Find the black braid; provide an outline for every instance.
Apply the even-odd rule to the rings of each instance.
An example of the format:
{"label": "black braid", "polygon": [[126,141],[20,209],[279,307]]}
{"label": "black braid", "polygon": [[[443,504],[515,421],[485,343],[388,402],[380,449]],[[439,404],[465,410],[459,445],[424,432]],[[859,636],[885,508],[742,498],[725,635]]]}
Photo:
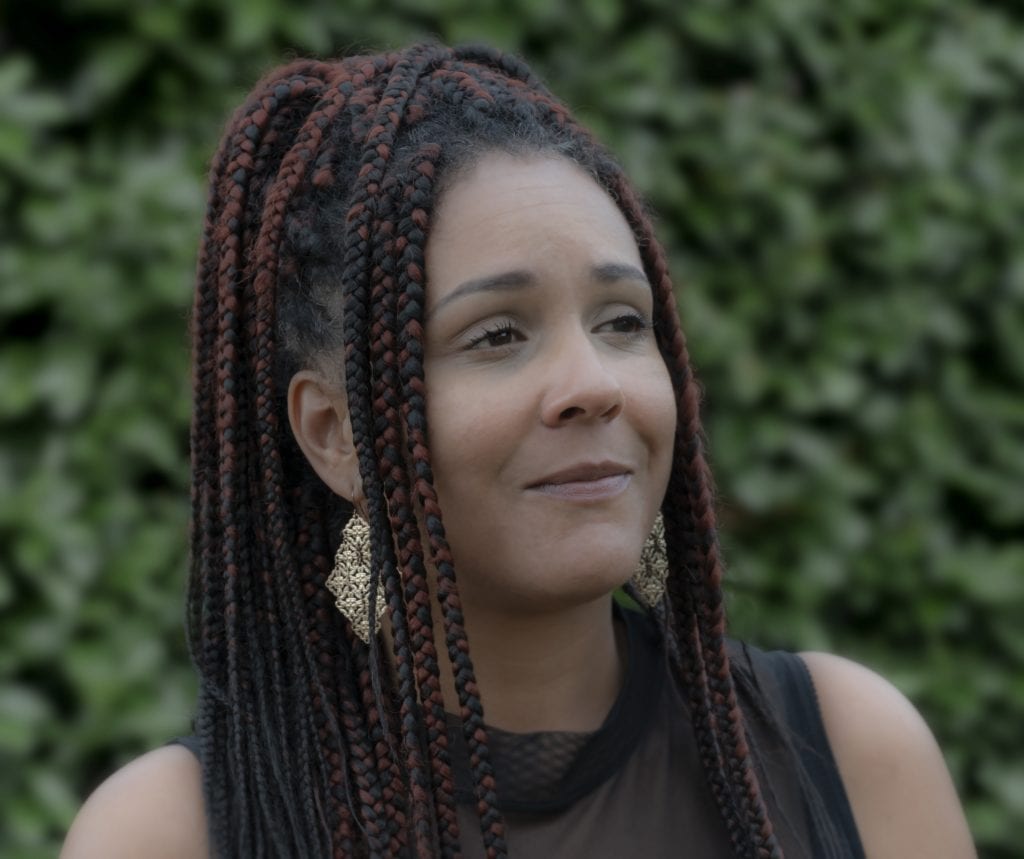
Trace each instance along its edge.
{"label": "black braid", "polygon": [[[426,691],[423,702],[430,755],[432,783],[418,783],[426,807],[427,791],[431,789],[443,856],[458,855],[458,824],[453,795],[453,779],[447,747],[446,717],[440,687],[439,669],[433,645],[433,629],[416,518],[412,508],[409,481],[404,468],[401,446],[402,427],[400,414],[396,308],[398,295],[393,287],[395,274],[401,263],[402,247],[407,238],[403,226],[416,202],[406,193],[404,203],[392,198],[404,189],[412,188],[438,157],[438,147],[430,146],[414,158],[410,169],[415,178],[386,181],[381,200],[395,220],[386,219],[377,226],[388,237],[381,244],[382,253],[378,261],[381,271],[381,282],[389,286],[378,309],[373,339],[378,371],[376,391],[382,415],[381,432],[378,438],[378,454],[392,527],[400,553],[408,615],[394,614],[395,657],[400,670],[415,669],[420,687]],[[407,718],[415,710],[415,699],[411,692],[403,697],[407,743],[418,749],[415,720]],[[412,645],[413,665],[409,666],[403,657],[403,646]],[[410,629],[414,630],[410,641],[399,641]]]}
{"label": "black braid", "polygon": [[485,849],[489,859],[506,855],[504,826],[497,808],[496,782],[487,747],[482,705],[476,690],[476,682],[468,647],[453,566],[443,526],[426,445],[427,428],[422,359],[422,323],[425,305],[423,253],[428,197],[413,190],[412,201],[416,207],[406,223],[401,225],[408,240],[398,271],[399,302],[398,313],[404,427],[415,476],[414,489],[417,500],[423,508],[432,564],[437,571],[438,597],[443,610],[445,633],[449,656],[453,667],[464,733],[469,751]]}

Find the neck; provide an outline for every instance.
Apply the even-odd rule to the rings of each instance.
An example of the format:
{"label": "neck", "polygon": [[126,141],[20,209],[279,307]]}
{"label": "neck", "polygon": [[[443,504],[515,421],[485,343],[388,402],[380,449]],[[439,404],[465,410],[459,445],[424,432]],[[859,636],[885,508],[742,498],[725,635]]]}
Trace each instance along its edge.
{"label": "neck", "polygon": [[[473,606],[466,620],[472,661],[488,725],[513,732],[552,731],[594,731],[600,727],[622,687],[625,664],[625,640],[613,619],[609,595],[592,602],[544,614],[508,615]],[[447,659],[442,659],[442,687],[448,710],[457,710],[458,700]],[[435,620],[440,633],[440,617]]]}

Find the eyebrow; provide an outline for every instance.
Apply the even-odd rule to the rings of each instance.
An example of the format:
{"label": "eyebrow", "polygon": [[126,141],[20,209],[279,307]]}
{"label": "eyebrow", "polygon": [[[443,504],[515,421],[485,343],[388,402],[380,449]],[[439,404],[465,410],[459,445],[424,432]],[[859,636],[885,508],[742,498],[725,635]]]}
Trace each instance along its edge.
{"label": "eyebrow", "polygon": [[619,263],[605,263],[593,267],[592,272],[594,279],[601,283],[611,283],[626,280],[638,281],[650,287],[648,279],[643,271],[634,265]]}
{"label": "eyebrow", "polygon": [[[449,304],[468,295],[484,292],[507,291],[518,291],[537,285],[537,277],[531,272],[524,270],[512,270],[506,272],[465,281],[453,290],[428,311],[429,315],[433,315]],[[625,280],[637,281],[649,287],[649,282],[643,271],[634,265],[622,263],[602,263],[591,268],[591,277],[600,284],[608,284]]]}

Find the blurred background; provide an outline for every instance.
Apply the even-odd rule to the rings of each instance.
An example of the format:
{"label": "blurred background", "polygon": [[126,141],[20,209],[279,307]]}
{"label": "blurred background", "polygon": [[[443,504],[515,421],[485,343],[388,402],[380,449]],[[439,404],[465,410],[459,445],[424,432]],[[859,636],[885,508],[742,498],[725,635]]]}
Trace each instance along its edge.
{"label": "blurred background", "polygon": [[135,755],[188,730],[194,687],[183,638],[187,528],[188,308],[208,163],[227,115],[263,71],[295,54],[331,55],[398,45],[428,34],[451,42],[484,40],[522,53],[616,152],[657,211],[659,232],[670,253],[694,360],[706,389],[706,421],[721,501],[733,633],[768,647],[828,649],[860,660],[891,678],[921,709],[941,742],[984,858],[1020,857],[1024,817],[1024,385],[1024,8],[1010,0],[849,0],[831,5],[814,0],[330,0],[63,0],[7,0],[0,12],[0,851],[4,859],[52,856],[83,797],[109,772]]}

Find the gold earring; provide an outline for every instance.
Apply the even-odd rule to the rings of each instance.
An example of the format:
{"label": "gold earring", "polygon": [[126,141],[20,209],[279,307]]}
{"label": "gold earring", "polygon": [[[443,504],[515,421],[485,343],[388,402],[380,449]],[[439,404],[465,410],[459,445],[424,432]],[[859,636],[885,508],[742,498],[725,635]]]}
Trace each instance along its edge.
{"label": "gold earring", "polygon": [[[355,634],[367,644],[370,638],[369,608],[371,581],[371,562],[370,529],[367,521],[353,512],[342,532],[342,539],[336,554],[333,569],[326,582],[327,587],[336,598],[336,607],[349,621]],[[378,626],[384,611],[383,595],[378,593],[376,617]]]}
{"label": "gold earring", "polygon": [[663,519],[660,511],[656,518],[652,529],[644,545],[638,567],[631,580],[637,593],[647,607],[652,608],[659,603],[665,593],[665,584],[668,574],[668,561]]}

